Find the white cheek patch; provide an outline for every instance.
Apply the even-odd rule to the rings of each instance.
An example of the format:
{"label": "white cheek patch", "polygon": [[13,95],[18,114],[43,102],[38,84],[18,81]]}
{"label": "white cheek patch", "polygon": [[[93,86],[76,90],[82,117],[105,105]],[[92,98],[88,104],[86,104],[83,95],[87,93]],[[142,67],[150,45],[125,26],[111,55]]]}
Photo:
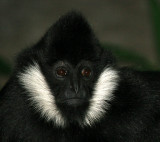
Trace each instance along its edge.
{"label": "white cheek patch", "polygon": [[109,108],[110,107],[107,101],[111,101],[114,97],[114,94],[113,94],[118,84],[119,80],[118,72],[110,67],[104,70],[99,77],[99,78],[96,84],[94,89],[93,96],[90,101],[90,105],[85,117],[84,124],[85,125],[90,125],[90,126],[94,123],[100,120]]}
{"label": "white cheek patch", "polygon": [[64,127],[65,125],[65,121],[63,118],[63,117],[57,107],[55,101],[55,99],[42,73],[38,64],[37,63],[33,63],[35,64],[28,67],[27,67],[25,71],[19,74],[19,80],[21,84],[22,84],[29,94],[30,98],[31,99],[29,99],[37,111],[41,113],[41,116],[45,118],[48,121],[54,121],[54,123],[58,126]]}

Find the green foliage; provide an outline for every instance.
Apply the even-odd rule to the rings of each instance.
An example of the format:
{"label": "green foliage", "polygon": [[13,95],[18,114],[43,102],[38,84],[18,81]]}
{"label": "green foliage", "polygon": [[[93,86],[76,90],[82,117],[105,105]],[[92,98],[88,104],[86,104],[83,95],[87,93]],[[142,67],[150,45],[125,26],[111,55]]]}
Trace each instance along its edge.
{"label": "green foliage", "polygon": [[133,67],[134,65],[136,69],[143,70],[155,70],[159,69],[155,66],[157,65],[154,65],[146,58],[141,55],[137,54],[139,53],[133,52],[131,51],[123,48],[119,46],[111,44],[103,44],[102,47],[109,49],[110,49],[117,58],[118,61],[121,61],[119,62],[125,64],[129,65],[127,64],[132,64]]}
{"label": "green foliage", "polygon": [[155,41],[155,50],[157,54],[157,59],[160,66],[160,4],[158,0],[149,0],[149,4],[150,8],[151,17],[153,28],[154,35]]}
{"label": "green foliage", "polygon": [[0,75],[8,75],[11,71],[11,67],[9,63],[1,57],[0,58]]}

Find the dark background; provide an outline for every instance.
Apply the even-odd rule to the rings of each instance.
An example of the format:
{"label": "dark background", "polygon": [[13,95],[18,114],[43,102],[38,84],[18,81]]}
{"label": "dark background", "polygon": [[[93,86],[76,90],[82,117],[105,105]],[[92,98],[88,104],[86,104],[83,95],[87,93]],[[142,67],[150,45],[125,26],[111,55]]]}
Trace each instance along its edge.
{"label": "dark background", "polygon": [[[120,47],[120,49],[129,51],[130,53],[134,53],[140,56],[144,56],[151,64],[158,65],[157,62],[156,51],[154,47],[156,46],[155,39],[155,31],[152,12],[151,7],[151,1],[147,0],[0,0],[0,57],[1,61],[0,68],[0,88],[5,83],[9,76],[13,67],[14,60],[16,55],[24,48],[31,45],[41,38],[44,33],[60,16],[71,10],[78,10],[82,12],[88,20],[103,45],[106,46],[110,45],[110,49],[114,45]],[[160,0],[152,0],[157,3]]]}

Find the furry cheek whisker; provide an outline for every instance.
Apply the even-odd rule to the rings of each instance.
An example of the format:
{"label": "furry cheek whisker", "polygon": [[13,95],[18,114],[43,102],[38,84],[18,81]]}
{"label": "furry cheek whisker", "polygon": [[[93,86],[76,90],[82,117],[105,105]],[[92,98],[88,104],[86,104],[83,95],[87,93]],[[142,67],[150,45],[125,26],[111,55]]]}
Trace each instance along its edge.
{"label": "furry cheek whisker", "polygon": [[23,72],[19,73],[18,77],[20,82],[24,88],[28,91],[29,95],[29,99],[34,107],[36,111],[40,112],[42,117],[46,118],[47,121],[53,121],[57,126],[64,127],[65,125],[65,121],[56,105],[54,95],[52,94],[48,85],[46,82],[45,78],[42,73],[38,64],[39,63],[34,62],[34,65],[30,66],[26,68],[25,72]]}

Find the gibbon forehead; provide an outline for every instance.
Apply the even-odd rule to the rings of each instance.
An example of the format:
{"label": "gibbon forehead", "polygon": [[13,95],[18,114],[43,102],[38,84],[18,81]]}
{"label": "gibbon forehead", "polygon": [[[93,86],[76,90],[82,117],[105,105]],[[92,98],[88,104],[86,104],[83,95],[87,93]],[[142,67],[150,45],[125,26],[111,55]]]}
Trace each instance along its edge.
{"label": "gibbon forehead", "polygon": [[46,35],[46,39],[48,47],[48,53],[50,56],[52,60],[52,58],[56,58],[59,60],[63,60],[65,59],[71,63],[75,65],[77,65],[80,61],[81,60],[93,60],[99,59],[102,52],[102,49],[98,47],[100,46],[98,41],[89,25],[86,20],[80,13],[71,12],[66,15],[62,16],[50,29],[47,33]]}

